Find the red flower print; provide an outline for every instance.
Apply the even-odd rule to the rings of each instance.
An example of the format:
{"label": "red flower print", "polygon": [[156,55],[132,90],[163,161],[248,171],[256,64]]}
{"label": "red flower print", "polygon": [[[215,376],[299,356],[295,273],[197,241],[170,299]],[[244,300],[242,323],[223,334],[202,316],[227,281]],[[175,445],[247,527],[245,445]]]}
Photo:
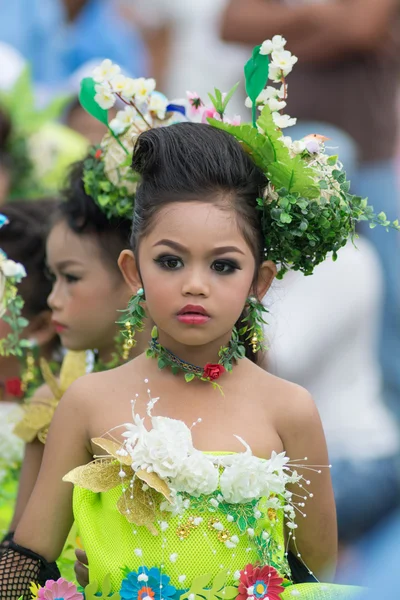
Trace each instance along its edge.
{"label": "red flower print", "polygon": [[225,372],[225,368],[221,365],[219,364],[215,364],[209,363],[205,365],[203,372],[203,377],[209,379],[213,381],[217,379]]}
{"label": "red flower print", "polygon": [[262,600],[268,598],[268,600],[280,600],[280,594],[285,590],[282,585],[283,581],[276,569],[267,565],[263,567],[255,567],[249,563],[241,572],[240,576],[238,589],[239,593],[236,600],[247,600],[251,598],[255,600]]}
{"label": "red flower print", "polygon": [[5,385],[5,391],[7,395],[13,396],[18,398],[22,398],[24,394],[22,387],[22,383],[20,379],[17,377],[13,378],[11,378],[6,380]]}

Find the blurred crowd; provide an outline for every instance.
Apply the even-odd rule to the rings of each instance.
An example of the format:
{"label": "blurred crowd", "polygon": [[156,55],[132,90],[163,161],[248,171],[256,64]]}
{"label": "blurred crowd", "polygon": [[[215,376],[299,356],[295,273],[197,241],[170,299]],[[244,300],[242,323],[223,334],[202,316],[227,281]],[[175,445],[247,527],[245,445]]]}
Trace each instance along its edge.
{"label": "blurred crowd", "polygon": [[[70,164],[84,157],[90,144],[98,144],[107,129],[83,110],[78,101],[79,81],[106,57],[118,64],[127,76],[156,78],[157,88],[171,100],[184,97],[189,89],[205,99],[216,84],[225,92],[241,81],[231,106],[232,115],[246,115],[242,69],[253,46],[278,33],[286,37],[288,47],[300,60],[289,80],[289,111],[298,121],[289,133],[295,140],[313,132],[327,137],[326,147],[343,161],[355,194],[367,196],[377,212],[383,211],[391,221],[400,215],[400,155],[398,139],[400,63],[400,8],[395,0],[182,0],[0,0],[0,204],[14,227],[0,231],[0,245],[11,259],[23,262],[29,275],[21,288],[30,325],[26,335],[35,340],[46,358],[60,351],[46,300],[52,285],[44,276],[46,227]],[[305,386],[314,396],[325,430],[332,467],[343,562],[387,519],[396,521],[400,500],[400,236],[396,231],[373,231],[361,227],[357,241],[340,250],[338,262],[325,261],[311,278],[289,272],[264,299],[271,316],[265,332],[270,344],[262,365],[271,372]],[[2,360],[0,364],[0,382],[17,375],[19,365]]]}

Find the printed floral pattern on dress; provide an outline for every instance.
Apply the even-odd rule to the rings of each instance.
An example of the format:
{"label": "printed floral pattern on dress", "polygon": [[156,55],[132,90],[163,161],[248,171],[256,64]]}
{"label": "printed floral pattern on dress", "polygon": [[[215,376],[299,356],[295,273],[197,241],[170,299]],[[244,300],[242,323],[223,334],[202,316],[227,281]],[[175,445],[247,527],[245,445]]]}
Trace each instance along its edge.
{"label": "printed floral pattern on dress", "polygon": [[263,567],[258,567],[248,564],[243,571],[240,572],[240,576],[238,590],[239,593],[236,600],[280,600],[280,595],[284,590],[282,583],[284,581],[275,568],[267,565]]}
{"label": "printed floral pattern on dress", "polygon": [[170,585],[170,577],[163,573],[156,567],[148,568],[144,566],[138,569],[138,573],[134,571],[128,572],[122,583],[120,593],[121,600],[171,600],[181,593],[177,594],[178,590],[174,586]]}

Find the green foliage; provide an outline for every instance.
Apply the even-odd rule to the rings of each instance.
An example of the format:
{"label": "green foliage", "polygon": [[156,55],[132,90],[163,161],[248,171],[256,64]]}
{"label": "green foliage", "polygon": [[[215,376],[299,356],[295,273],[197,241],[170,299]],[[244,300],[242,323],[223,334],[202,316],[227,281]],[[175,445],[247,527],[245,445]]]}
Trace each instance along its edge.
{"label": "green foliage", "polygon": [[85,588],[84,593],[85,600],[102,600],[106,599],[113,600],[120,600],[120,596],[119,592],[112,592],[111,584],[110,579],[110,575],[106,575],[100,588],[97,581],[90,582]]}
{"label": "green foliage", "polygon": [[265,171],[265,167],[275,160],[275,151],[273,146],[269,139],[257,132],[258,131],[249,124],[245,124],[237,126],[222,122],[208,117],[209,124],[218,129],[223,130],[232,135],[240,142],[244,149],[252,158],[258,167]]}
{"label": "green foliage", "polygon": [[252,116],[253,126],[256,127],[256,113],[257,109],[256,105],[256,101],[259,95],[264,88],[268,79],[269,69],[269,56],[260,54],[261,45],[254,47],[252,56],[246,64],[244,68],[246,92],[252,102]]}
{"label": "green foliage", "polygon": [[[116,186],[106,177],[104,161],[100,158],[96,158],[96,151],[100,149],[95,147],[91,149],[89,156],[84,162],[84,171],[83,180],[86,193],[91,196],[105,214],[108,219],[117,218],[131,218],[133,214],[134,202],[134,194],[129,194],[125,185]],[[139,182],[139,176],[132,171],[129,177],[129,181],[134,182]]]}
{"label": "green foliage", "polygon": [[[210,581],[212,577],[211,574],[204,574],[194,579],[190,589],[185,593],[180,596],[180,600],[186,600],[190,597],[196,600],[232,600],[238,596],[238,588],[235,586],[226,586],[225,584],[229,577],[226,571],[222,571],[216,575],[212,581]],[[211,588],[206,586],[211,584]]]}
{"label": "green foliage", "polygon": [[8,324],[11,330],[8,335],[0,340],[0,356],[16,356],[22,358],[24,354],[24,349],[30,346],[30,342],[20,339],[21,332],[29,323],[26,319],[21,316],[24,303],[23,299],[17,294],[16,281],[12,278],[7,278],[4,293],[3,301],[8,311],[2,316],[2,320]]}
{"label": "green foliage", "polygon": [[[122,331],[122,335],[128,338],[133,337],[136,332],[142,332],[144,329],[144,321],[146,314],[142,304],[144,300],[144,295],[143,290],[140,291],[131,297],[126,310],[119,311],[124,315],[116,322],[123,327]],[[129,324],[129,329],[127,326]]]}
{"label": "green foliage", "polygon": [[236,83],[224,97],[219,89],[215,88],[214,91],[215,97],[209,92],[209,97],[214,107],[222,119],[229,102],[236,90],[240,82]]}
{"label": "green foliage", "polygon": [[81,83],[81,87],[80,91],[79,98],[80,103],[85,110],[92,116],[108,127],[108,111],[100,107],[94,99],[96,94],[95,87],[96,84],[93,79],[88,77],[83,79]]}

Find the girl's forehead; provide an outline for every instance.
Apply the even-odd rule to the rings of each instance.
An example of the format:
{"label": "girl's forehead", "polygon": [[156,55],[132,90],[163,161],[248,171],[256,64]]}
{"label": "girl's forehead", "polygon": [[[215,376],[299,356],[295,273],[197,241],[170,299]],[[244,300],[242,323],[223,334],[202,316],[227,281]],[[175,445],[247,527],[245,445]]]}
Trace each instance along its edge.
{"label": "girl's forehead", "polygon": [[71,229],[65,221],[60,221],[53,226],[48,236],[46,246],[47,262],[64,261],[68,260],[81,263],[92,262],[100,259],[100,251],[99,246],[96,242],[95,236],[90,234],[77,234]]}
{"label": "girl's forehead", "polygon": [[226,204],[221,204],[210,202],[190,201],[172,203],[160,209],[156,215],[148,237],[153,241],[161,236],[171,235],[183,238],[190,242],[200,236],[204,242],[221,241],[226,238],[233,238],[237,241],[241,239],[245,241],[238,225],[238,218],[233,208]]}

